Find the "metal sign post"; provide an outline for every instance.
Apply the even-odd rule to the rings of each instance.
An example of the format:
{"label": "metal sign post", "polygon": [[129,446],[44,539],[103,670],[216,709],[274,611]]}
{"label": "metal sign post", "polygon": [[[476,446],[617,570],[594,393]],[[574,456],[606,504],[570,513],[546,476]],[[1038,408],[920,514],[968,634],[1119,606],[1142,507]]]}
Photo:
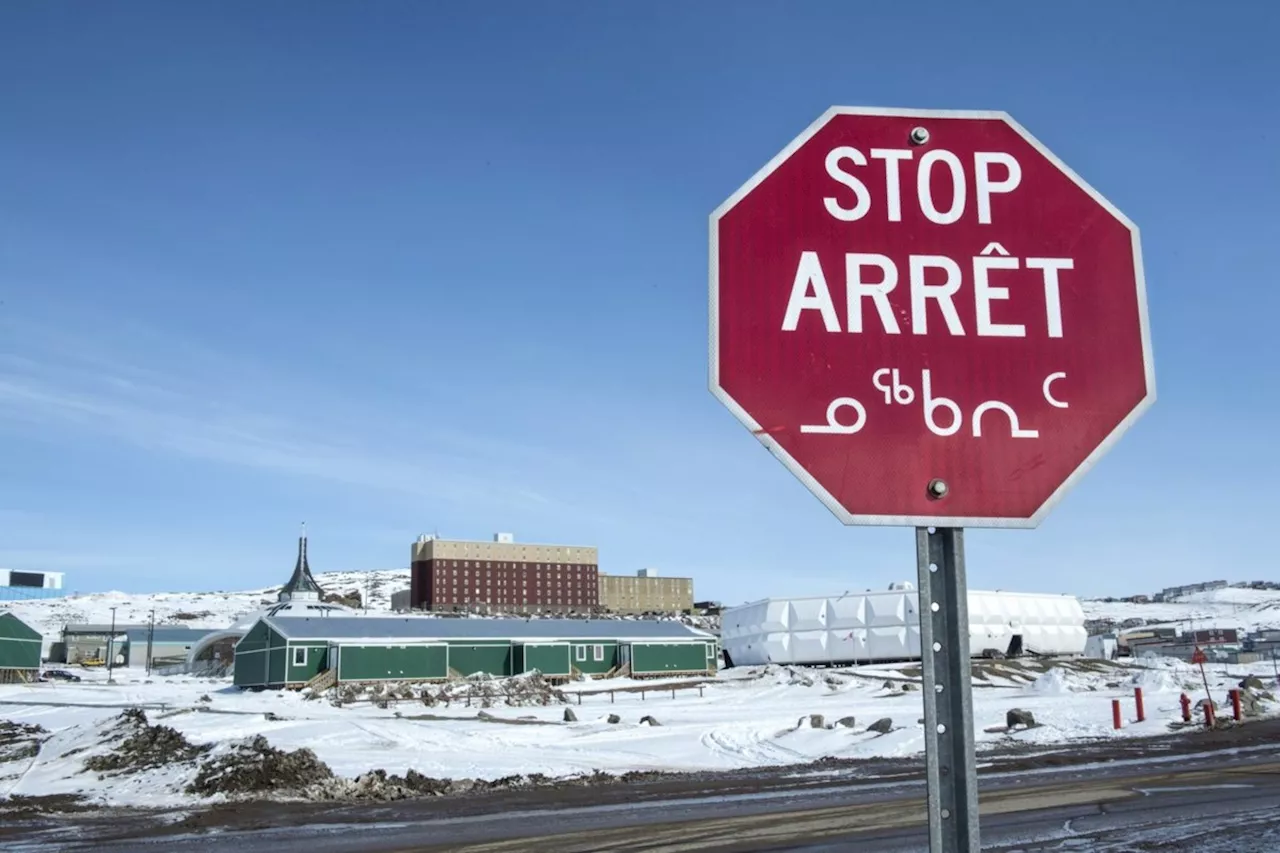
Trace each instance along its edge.
{"label": "metal sign post", "polygon": [[934,853],[977,853],[980,849],[976,766],[974,742],[968,609],[962,528],[916,528],[926,756],[930,849]]}

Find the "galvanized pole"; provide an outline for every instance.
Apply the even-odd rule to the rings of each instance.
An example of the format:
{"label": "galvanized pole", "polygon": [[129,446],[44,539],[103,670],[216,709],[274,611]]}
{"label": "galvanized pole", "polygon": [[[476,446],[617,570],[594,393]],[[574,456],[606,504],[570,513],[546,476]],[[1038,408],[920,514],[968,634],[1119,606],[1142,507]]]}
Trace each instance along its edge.
{"label": "galvanized pole", "polygon": [[108,639],[108,658],[107,662],[108,684],[113,683],[113,673],[115,653],[115,641],[116,607],[110,608],[112,616],[111,620],[110,635]]}
{"label": "galvanized pole", "polygon": [[150,613],[148,637],[146,653],[146,673],[149,677],[151,673],[153,655],[154,633],[154,618],[155,612],[153,608]]}
{"label": "galvanized pole", "polygon": [[980,853],[976,764],[974,745],[969,628],[962,528],[916,528],[920,636],[922,660],[930,853]]}

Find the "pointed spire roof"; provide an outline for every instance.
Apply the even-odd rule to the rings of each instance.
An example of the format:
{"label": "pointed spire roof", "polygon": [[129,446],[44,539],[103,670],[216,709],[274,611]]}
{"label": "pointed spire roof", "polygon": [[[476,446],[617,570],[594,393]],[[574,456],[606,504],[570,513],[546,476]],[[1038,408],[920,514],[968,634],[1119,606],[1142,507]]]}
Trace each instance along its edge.
{"label": "pointed spire roof", "polygon": [[297,559],[293,573],[289,580],[281,589],[278,595],[278,601],[303,600],[318,600],[323,596],[323,591],[314,578],[307,559],[307,539],[305,527],[303,522],[302,534],[299,538]]}

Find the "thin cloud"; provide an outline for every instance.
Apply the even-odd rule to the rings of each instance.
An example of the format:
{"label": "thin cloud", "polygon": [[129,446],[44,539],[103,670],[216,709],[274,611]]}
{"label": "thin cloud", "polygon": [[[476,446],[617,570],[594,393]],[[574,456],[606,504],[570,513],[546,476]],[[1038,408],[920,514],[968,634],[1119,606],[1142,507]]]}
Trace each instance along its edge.
{"label": "thin cloud", "polygon": [[[214,369],[214,376],[164,375],[86,346],[82,337],[73,348],[57,349],[69,337],[58,333],[33,352],[0,352],[0,419],[18,427],[64,426],[111,437],[149,450],[169,452],[209,462],[241,466],[283,475],[319,479],[367,489],[438,500],[545,507],[553,501],[526,483],[495,480],[483,456],[489,451],[508,458],[521,449],[508,444],[487,448],[483,438],[470,435],[453,447],[434,440],[445,452],[424,452],[423,446],[372,446],[384,438],[371,416],[365,428],[340,426],[253,408],[242,398],[267,396],[287,383],[260,385],[238,394],[226,384],[227,371]],[[37,347],[29,328],[22,341],[24,347]],[[217,360],[207,351],[201,352],[202,368]],[[5,342],[12,346],[15,338],[7,334]]]}

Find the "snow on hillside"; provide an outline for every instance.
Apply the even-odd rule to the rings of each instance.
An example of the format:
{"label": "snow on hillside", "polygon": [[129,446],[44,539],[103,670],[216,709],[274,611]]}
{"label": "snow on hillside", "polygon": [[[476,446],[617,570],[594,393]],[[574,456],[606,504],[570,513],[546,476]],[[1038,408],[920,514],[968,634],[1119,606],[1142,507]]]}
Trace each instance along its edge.
{"label": "snow on hillside", "polygon": [[[90,593],[53,599],[0,602],[0,611],[9,611],[44,635],[47,643],[60,636],[63,626],[68,623],[96,623],[109,624],[112,620],[111,608],[116,607],[115,620],[117,625],[147,625],[153,609],[157,625],[185,625],[197,628],[221,628],[229,626],[243,616],[275,603],[279,585],[252,590],[236,592],[156,593],[126,593],[116,592]],[[315,578],[326,592],[344,595],[357,590],[372,611],[389,611],[391,593],[409,586],[409,574],[407,569],[320,573]]]}
{"label": "snow on hillside", "polygon": [[1133,619],[1148,623],[1198,630],[1213,628],[1237,628],[1249,630],[1280,629],[1280,590],[1261,590],[1228,587],[1223,589],[1189,594],[1173,602],[1151,603],[1108,602],[1100,600],[1082,600],[1081,604],[1087,620],[1108,619],[1118,624]]}

